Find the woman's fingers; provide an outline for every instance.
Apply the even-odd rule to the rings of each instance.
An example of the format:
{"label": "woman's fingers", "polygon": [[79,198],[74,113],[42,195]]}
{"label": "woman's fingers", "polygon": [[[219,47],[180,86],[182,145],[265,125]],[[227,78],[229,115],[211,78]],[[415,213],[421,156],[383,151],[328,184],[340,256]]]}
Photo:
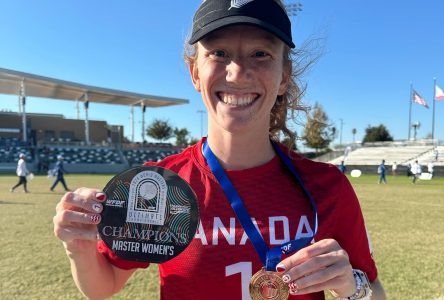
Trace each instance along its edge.
{"label": "woman's fingers", "polygon": [[99,213],[103,210],[103,206],[101,202],[105,201],[106,197],[104,193],[97,190],[84,188],[80,188],[73,192],[68,192],[64,195],[59,203],[56,208],[57,211],[66,210],[64,209],[82,211]]}
{"label": "woman's fingers", "polygon": [[67,210],[63,210],[54,217],[55,218],[56,218],[55,222],[59,224],[84,224],[95,225],[99,223],[101,219],[101,215],[99,214],[93,213],[89,213]]}
{"label": "woman's fingers", "polygon": [[317,242],[297,252],[291,256],[285,259],[277,266],[277,270],[283,273],[282,280],[289,285],[292,294],[303,294],[321,291],[327,289],[332,289],[341,293],[339,294],[351,294],[356,287],[352,273],[352,267],[349,261],[349,257],[345,250],[344,251],[336,241],[331,239],[326,239]]}
{"label": "woman's fingers", "polygon": [[53,219],[54,225],[54,235],[64,242],[69,242],[75,240],[97,240],[97,229],[96,225],[100,223],[103,206],[102,202],[106,201],[106,195],[102,192],[100,190],[87,188],[80,188],[73,192],[69,192],[64,195],[56,207],[56,214]]}

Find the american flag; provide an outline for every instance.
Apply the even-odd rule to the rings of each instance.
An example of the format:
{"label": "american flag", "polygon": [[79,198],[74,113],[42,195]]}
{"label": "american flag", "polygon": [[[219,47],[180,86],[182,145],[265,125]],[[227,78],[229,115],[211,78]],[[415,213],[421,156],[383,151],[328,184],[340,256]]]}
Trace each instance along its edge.
{"label": "american flag", "polygon": [[444,91],[437,85],[435,85],[435,100],[444,100]]}
{"label": "american flag", "polygon": [[421,105],[427,108],[429,108],[429,107],[426,102],[424,98],[422,98],[414,89],[413,91],[413,102]]}

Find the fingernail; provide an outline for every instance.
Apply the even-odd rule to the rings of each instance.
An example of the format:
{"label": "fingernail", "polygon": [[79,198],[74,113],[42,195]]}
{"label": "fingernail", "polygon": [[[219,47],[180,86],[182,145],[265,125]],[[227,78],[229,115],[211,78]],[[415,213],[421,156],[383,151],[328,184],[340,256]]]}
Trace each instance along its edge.
{"label": "fingernail", "polygon": [[292,294],[296,294],[298,292],[298,288],[296,284],[293,282],[289,284],[290,292]]}
{"label": "fingernail", "polygon": [[106,194],[102,192],[98,192],[97,194],[96,192],[96,197],[97,199],[103,201],[101,200],[105,200],[106,196]]}
{"label": "fingernail", "polygon": [[92,206],[93,210],[96,212],[100,213],[102,210],[102,205],[98,203],[94,203]]}
{"label": "fingernail", "polygon": [[279,272],[284,272],[286,268],[284,267],[286,266],[281,263],[279,263],[276,267],[276,271]]}
{"label": "fingernail", "polygon": [[91,218],[90,216],[92,222],[95,223],[99,223],[101,217],[99,216],[101,215],[93,214],[95,215],[91,215]]}
{"label": "fingernail", "polygon": [[290,282],[291,279],[289,275],[284,275],[282,278],[282,280],[286,283]]}

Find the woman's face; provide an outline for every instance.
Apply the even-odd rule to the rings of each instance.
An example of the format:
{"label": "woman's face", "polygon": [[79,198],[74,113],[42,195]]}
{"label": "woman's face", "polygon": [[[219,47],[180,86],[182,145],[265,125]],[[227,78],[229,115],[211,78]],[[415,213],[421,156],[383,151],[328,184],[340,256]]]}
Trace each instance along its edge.
{"label": "woman's face", "polygon": [[244,132],[252,130],[259,133],[268,132],[270,121],[270,113],[277,96],[285,93],[289,78],[289,68],[284,67],[284,43],[273,35],[255,26],[241,25],[236,25],[217,30],[199,42],[197,48],[197,58],[195,64],[189,66],[194,86],[201,94],[209,115],[210,129],[223,130],[233,133]]}

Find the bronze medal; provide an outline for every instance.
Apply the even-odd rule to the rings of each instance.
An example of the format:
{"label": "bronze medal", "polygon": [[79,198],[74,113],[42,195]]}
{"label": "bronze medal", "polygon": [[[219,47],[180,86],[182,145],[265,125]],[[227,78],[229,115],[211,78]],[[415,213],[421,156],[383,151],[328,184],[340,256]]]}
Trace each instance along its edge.
{"label": "bronze medal", "polygon": [[284,300],[288,299],[289,293],[289,288],[288,284],[284,283],[280,275],[275,272],[267,271],[263,268],[255,274],[254,274],[250,281],[249,291],[252,300]]}

